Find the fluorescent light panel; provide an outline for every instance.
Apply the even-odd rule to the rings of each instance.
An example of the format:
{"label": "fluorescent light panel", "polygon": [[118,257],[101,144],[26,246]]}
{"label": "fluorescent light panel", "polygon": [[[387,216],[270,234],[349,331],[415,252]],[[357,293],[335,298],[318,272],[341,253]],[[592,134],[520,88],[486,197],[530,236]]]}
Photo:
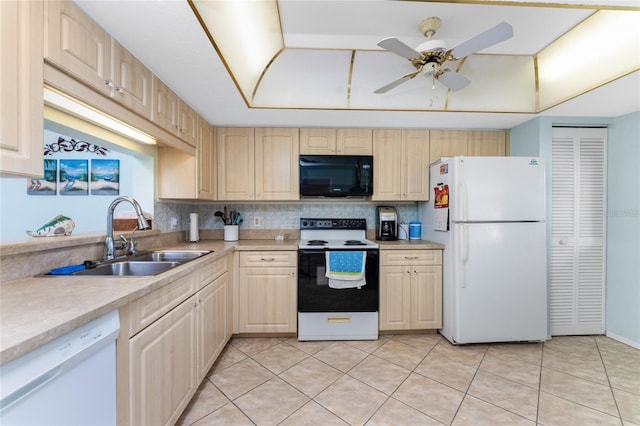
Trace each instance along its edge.
{"label": "fluorescent light panel", "polygon": [[48,88],[44,88],[44,99],[45,103],[65,111],[90,122],[118,133],[139,142],[146,144],[156,144],[156,140],[150,136],[135,129],[103,113],[61,93]]}

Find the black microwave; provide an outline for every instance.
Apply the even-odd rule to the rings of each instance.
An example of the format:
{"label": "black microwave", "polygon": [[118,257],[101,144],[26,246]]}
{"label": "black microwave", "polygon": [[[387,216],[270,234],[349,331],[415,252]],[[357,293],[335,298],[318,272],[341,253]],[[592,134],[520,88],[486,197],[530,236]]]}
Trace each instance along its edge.
{"label": "black microwave", "polygon": [[373,194],[373,156],[334,156],[312,155],[300,155],[300,195],[304,197],[334,197],[367,196]]}

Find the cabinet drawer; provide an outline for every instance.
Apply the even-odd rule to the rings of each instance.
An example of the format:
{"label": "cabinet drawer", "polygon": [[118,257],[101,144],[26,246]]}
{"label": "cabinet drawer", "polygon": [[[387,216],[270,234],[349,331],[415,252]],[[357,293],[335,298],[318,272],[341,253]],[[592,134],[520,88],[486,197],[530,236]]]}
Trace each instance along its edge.
{"label": "cabinet drawer", "polygon": [[253,252],[244,252],[240,253],[240,267],[267,267],[274,266],[272,267],[287,266],[296,266],[297,262],[297,252],[293,251],[257,251]]}
{"label": "cabinet drawer", "polygon": [[441,250],[380,250],[380,265],[440,265],[442,262],[442,254]]}
{"label": "cabinet drawer", "polygon": [[227,271],[227,255],[220,258],[203,266],[197,271],[198,289],[200,289],[220,276]]}
{"label": "cabinet drawer", "polygon": [[175,281],[135,301],[130,304],[129,336],[132,336],[152,323],[196,292],[196,274],[192,273]]}

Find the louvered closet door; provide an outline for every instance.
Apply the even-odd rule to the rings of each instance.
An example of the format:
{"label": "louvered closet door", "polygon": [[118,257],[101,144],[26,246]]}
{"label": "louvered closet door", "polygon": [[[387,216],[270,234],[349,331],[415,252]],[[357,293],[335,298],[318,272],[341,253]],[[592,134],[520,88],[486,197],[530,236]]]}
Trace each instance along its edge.
{"label": "louvered closet door", "polygon": [[567,128],[555,127],[553,131],[552,154],[552,199],[550,297],[550,330],[552,335],[604,334],[605,303],[606,227],[606,144],[607,129],[603,128]]}

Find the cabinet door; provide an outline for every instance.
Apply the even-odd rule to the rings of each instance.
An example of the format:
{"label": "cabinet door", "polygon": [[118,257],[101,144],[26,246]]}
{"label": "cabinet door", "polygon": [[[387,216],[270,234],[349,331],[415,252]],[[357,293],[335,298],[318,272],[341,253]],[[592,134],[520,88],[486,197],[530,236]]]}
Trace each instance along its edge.
{"label": "cabinet door", "polygon": [[380,266],[380,322],[379,326],[380,330],[407,330],[411,328],[411,275],[408,266]]}
{"label": "cabinet door", "polygon": [[502,131],[471,131],[469,137],[467,155],[472,156],[506,156],[506,133]]}
{"label": "cabinet door", "polygon": [[0,174],[40,177],[44,175],[43,162],[43,95],[42,91],[43,75],[43,28],[43,1],[0,1],[0,8],[0,86]]}
{"label": "cabinet door", "polygon": [[402,166],[401,170],[402,188],[402,194],[401,196],[403,201],[424,201],[428,200],[429,192],[429,130],[402,130]]}
{"label": "cabinet door", "polygon": [[179,102],[179,116],[178,114],[179,127],[178,136],[183,140],[193,146],[197,145],[199,130],[199,115],[187,104],[181,100]]}
{"label": "cabinet door", "polygon": [[130,340],[130,421],[131,425],[171,425],[175,423],[197,388],[196,375],[195,302],[195,297],[191,297]]}
{"label": "cabinet door", "polygon": [[158,147],[157,197],[163,199],[193,199],[197,198],[196,179],[196,156],[174,148],[168,147]]}
{"label": "cabinet door", "polygon": [[239,332],[295,332],[296,328],[297,284],[295,267],[277,268],[240,268],[239,293]]}
{"label": "cabinet door", "polygon": [[45,1],[45,59],[66,71],[97,91],[106,95],[111,96],[111,37],[71,1]]}
{"label": "cabinet door", "polygon": [[219,200],[254,200],[254,128],[216,128],[217,178]]}
{"label": "cabinet door", "polygon": [[114,40],[112,40],[112,60],[113,68],[112,72],[113,90],[112,95],[115,100],[139,115],[149,120],[152,116],[152,72],[147,68],[130,53]]}
{"label": "cabinet door", "polygon": [[314,128],[300,128],[300,154],[307,155],[332,155],[336,154],[336,129]]}
{"label": "cabinet door", "polygon": [[442,327],[442,268],[439,266],[414,266],[410,268],[411,276],[411,327],[415,329],[437,329]]}
{"label": "cabinet door", "polygon": [[432,130],[430,133],[430,149],[429,162],[432,163],[443,157],[450,157],[463,155],[467,155],[469,132],[465,131]]}
{"label": "cabinet door", "polygon": [[401,149],[402,130],[383,130],[373,129],[373,136],[374,168],[374,192],[372,196],[373,201],[401,200],[401,160],[402,156]]}
{"label": "cabinet door", "polygon": [[336,146],[337,155],[373,155],[373,141],[372,143],[373,134],[371,129],[341,129],[337,129]]}
{"label": "cabinet door", "polygon": [[299,200],[299,136],[298,129],[292,128],[255,128],[255,200]]}
{"label": "cabinet door", "polygon": [[198,199],[216,200],[216,190],[214,169],[215,165],[215,146],[214,129],[202,119],[199,124],[200,132],[196,149],[196,153],[198,165],[197,171],[198,189]]}
{"label": "cabinet door", "polygon": [[153,103],[151,121],[170,133],[178,136],[179,121],[178,123],[179,100],[178,96],[167,86],[159,79],[154,75],[152,79]]}
{"label": "cabinet door", "polygon": [[197,366],[198,370],[197,382],[199,383],[205,377],[218,355],[222,352],[227,340],[226,330],[227,330],[226,318],[227,286],[228,274],[225,273],[201,290],[197,295],[197,318],[198,330],[197,334],[198,344]]}

